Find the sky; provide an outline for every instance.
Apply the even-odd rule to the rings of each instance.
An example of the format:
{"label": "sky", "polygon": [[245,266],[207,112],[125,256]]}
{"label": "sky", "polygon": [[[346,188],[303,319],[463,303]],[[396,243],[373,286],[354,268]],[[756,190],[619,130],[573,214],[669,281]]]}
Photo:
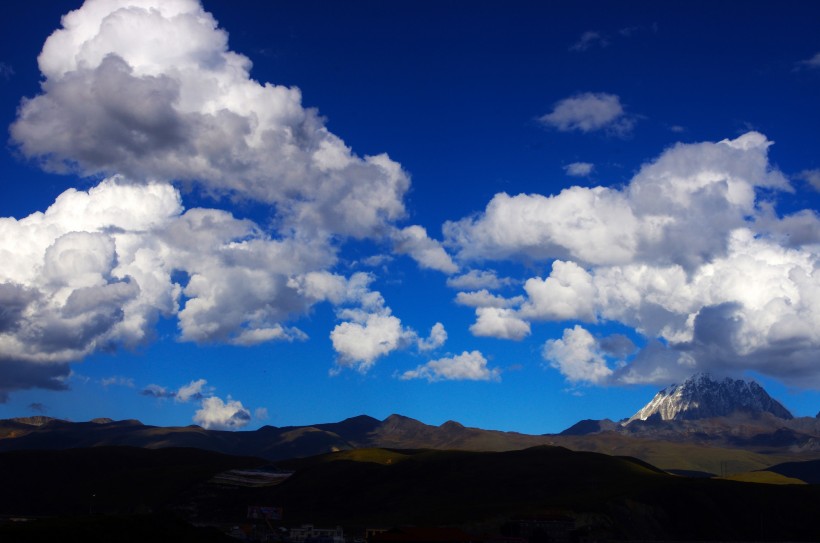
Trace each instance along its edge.
{"label": "sky", "polygon": [[453,419],[469,426],[537,434],[558,432],[582,419],[629,418],[660,389],[698,372],[757,380],[798,417],[820,411],[820,135],[820,6],[810,2],[548,2],[231,2],[224,0],[90,0],[6,3],[0,7],[0,122],[8,131],[0,162],[0,417],[43,415],[79,421],[99,417],[230,430],[330,422],[362,414],[382,419],[395,412],[434,425]]}

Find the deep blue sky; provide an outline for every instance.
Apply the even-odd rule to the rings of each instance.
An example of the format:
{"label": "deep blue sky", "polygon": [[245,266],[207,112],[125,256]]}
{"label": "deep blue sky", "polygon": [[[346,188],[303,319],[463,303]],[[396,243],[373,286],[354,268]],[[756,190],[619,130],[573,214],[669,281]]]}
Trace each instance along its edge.
{"label": "deep blue sky", "polygon": [[[451,418],[467,425],[535,433],[557,432],[583,418],[630,417],[656,390],[696,369],[756,378],[797,415],[814,415],[820,407],[820,370],[811,363],[820,343],[810,329],[820,313],[818,279],[799,282],[794,274],[767,275],[757,262],[733,275],[746,262],[723,243],[740,227],[769,248],[793,252],[766,260],[767,265],[815,269],[820,239],[818,224],[820,93],[820,6],[808,2],[696,3],[528,2],[233,2],[218,0],[201,4],[229,35],[228,49],[251,59],[251,80],[301,89],[301,107],[317,109],[327,130],[342,140],[357,158],[385,153],[410,177],[410,187],[398,196],[407,214],[386,219],[361,239],[352,239],[337,222],[326,245],[337,261],[292,272],[325,271],[348,280],[358,271],[372,274],[369,290],[382,293],[382,308],[369,308],[360,300],[316,301],[281,318],[278,297],[267,303],[263,326],[297,327],[310,339],[229,345],[244,328],[187,341],[177,313],[167,314],[145,327],[153,331],[132,345],[115,333],[108,342],[88,339],[84,353],[55,360],[59,339],[27,334],[33,318],[7,308],[8,324],[0,318],[0,337],[37,339],[26,355],[0,343],[1,418],[39,413],[81,421],[100,416],[139,419],[149,424],[186,425],[209,398],[242,402],[239,418],[211,425],[247,428],[332,421],[364,413],[380,418],[396,412],[437,425]],[[283,221],[298,231],[303,225],[282,217],[291,195],[268,198],[223,187],[244,174],[231,170],[217,180],[151,165],[134,174],[134,162],[89,158],[81,144],[56,140],[49,115],[18,122],[21,100],[68,88],[66,73],[50,76],[50,91],[36,58],[63,15],[81,2],[40,2],[0,7],[0,124],[30,127],[24,136],[11,131],[0,161],[0,216],[19,219],[48,208],[65,189],[90,190],[106,177],[127,172],[131,186],[142,187],[147,179],[177,183],[184,208],[221,209],[253,222],[267,239],[286,239]],[[679,233],[650,247],[644,221],[634,234],[644,242],[627,260],[579,255],[575,242],[585,247],[583,226],[567,241],[550,248],[537,233],[561,212],[542,207],[526,220],[517,207],[503,224],[541,240],[534,246],[487,240],[495,225],[466,245],[442,230],[445,223],[471,217],[478,224],[496,194],[548,197],[570,188],[606,187],[610,195],[624,196],[643,166],[669,156],[654,181],[715,177],[718,183],[741,181],[758,195],[751,207],[725,208],[706,191],[686,205],[669,200]],[[477,318],[475,308],[455,303],[456,294],[481,289],[448,286],[446,281],[471,270],[492,270],[507,282],[490,291],[508,300],[509,315],[531,326],[525,337],[470,331]],[[533,309],[523,282],[549,276],[556,258],[596,276],[593,316],[557,317],[554,297]],[[346,307],[384,316],[386,306],[407,334],[394,349],[363,364],[333,345],[330,333],[345,322],[362,322],[342,313]],[[635,287],[641,301],[663,293],[666,313],[612,301],[614,280],[600,278],[640,263],[652,269],[680,265],[688,288],[638,280]],[[387,230],[422,225],[431,244],[447,251],[458,271],[417,263]],[[38,292],[65,321],[69,336],[80,336],[54,284],[0,273],[10,292]],[[459,356],[477,351],[485,362],[471,379],[462,371],[430,381],[400,377],[434,360],[456,364]],[[77,143],[86,137],[100,148],[140,125],[140,107],[125,86],[116,93],[135,115],[112,132],[100,132],[101,123],[76,128]],[[543,350],[577,326],[595,340],[589,360]],[[730,153],[726,143],[754,131],[774,143],[766,150]],[[668,353],[691,353],[691,368],[641,349],[659,338]],[[425,350],[417,345],[437,322],[447,330],[447,342]],[[66,390],[47,390],[33,376],[53,367]],[[687,321],[690,337],[665,335],[652,327]],[[40,164],[49,155],[71,165],[66,173],[45,172]],[[730,279],[708,287],[696,282],[709,268]],[[632,349],[618,355],[605,347],[613,337],[632,341]],[[139,40],[111,47],[133,65],[123,50],[141,51]],[[773,172],[790,185],[771,188],[763,178]],[[278,148],[264,147],[260,155],[282,163]],[[171,277],[184,289],[193,267]],[[629,199],[633,215],[646,218],[647,208]],[[606,220],[604,231],[617,234],[623,222]],[[26,240],[7,229],[7,248]],[[190,398],[179,389],[204,378]],[[715,314],[722,315],[711,336],[704,331]],[[802,210],[801,227],[782,219]],[[584,175],[570,175],[572,163],[591,170]],[[575,118],[560,107],[576,99]],[[42,266],[43,252],[54,238],[33,258],[31,266]],[[91,114],[66,115],[67,126]],[[175,64],[161,71],[173,80]],[[343,174],[353,188],[357,174]],[[299,196],[313,202],[312,188]],[[185,139],[202,125],[190,124]],[[720,286],[738,287],[737,295]]]}

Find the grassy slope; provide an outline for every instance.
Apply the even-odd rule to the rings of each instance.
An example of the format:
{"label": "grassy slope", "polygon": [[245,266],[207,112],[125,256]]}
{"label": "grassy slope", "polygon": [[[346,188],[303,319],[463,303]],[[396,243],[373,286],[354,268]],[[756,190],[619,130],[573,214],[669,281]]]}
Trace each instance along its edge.
{"label": "grassy slope", "polygon": [[777,454],[763,454],[737,448],[726,448],[695,444],[663,441],[629,437],[616,434],[598,434],[590,436],[555,436],[553,443],[574,450],[582,450],[614,455],[625,455],[639,458],[662,469],[692,470],[724,475],[760,470],[779,463],[819,457],[820,453],[798,454],[785,452]]}
{"label": "grassy slope", "polygon": [[752,483],[789,485],[790,484],[804,485],[807,484],[805,481],[795,478],[785,476],[771,471],[763,470],[759,471],[747,472],[735,474],[725,478],[728,480]]}
{"label": "grassy slope", "polygon": [[612,457],[593,453],[580,453],[553,447],[541,447],[506,453],[477,453],[454,451],[365,451],[345,452],[285,463],[297,473],[281,486],[268,489],[256,497],[285,507],[287,522],[343,523],[348,525],[435,524],[477,524],[500,526],[510,516],[535,514],[559,510],[600,520],[596,522],[613,537],[660,539],[698,539],[755,540],[766,539],[817,540],[820,529],[812,523],[814,505],[820,498],[819,487],[759,485],[717,480],[696,480],[668,475],[633,459]]}

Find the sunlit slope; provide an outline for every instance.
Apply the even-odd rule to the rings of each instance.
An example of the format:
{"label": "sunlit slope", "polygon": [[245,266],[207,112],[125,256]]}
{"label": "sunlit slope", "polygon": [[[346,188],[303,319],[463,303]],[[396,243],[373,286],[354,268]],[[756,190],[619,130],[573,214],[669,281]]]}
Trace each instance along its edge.
{"label": "sunlit slope", "polygon": [[573,450],[597,452],[612,455],[620,455],[636,457],[662,469],[699,471],[723,475],[766,469],[771,465],[798,459],[816,458],[820,453],[794,453],[784,450],[779,453],[763,454],[739,448],[718,447],[684,442],[674,442],[631,437],[613,433],[604,433],[588,436],[556,436],[551,440],[552,444],[563,446]]}

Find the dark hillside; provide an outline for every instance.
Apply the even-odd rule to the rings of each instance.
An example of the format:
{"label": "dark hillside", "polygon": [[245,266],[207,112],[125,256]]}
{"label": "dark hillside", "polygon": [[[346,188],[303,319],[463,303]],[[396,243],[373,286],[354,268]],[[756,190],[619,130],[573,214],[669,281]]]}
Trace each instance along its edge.
{"label": "dark hillside", "polygon": [[[344,526],[437,525],[481,526],[489,530],[500,530],[511,518],[538,516],[559,510],[577,519],[576,529],[594,531],[615,539],[760,541],[765,540],[819,540],[820,527],[813,522],[816,503],[820,502],[820,487],[761,485],[718,480],[699,480],[669,475],[635,459],[571,451],[558,447],[538,447],[520,451],[497,453],[450,451],[372,449],[342,452],[280,463],[280,467],[296,470],[294,475],[277,487],[245,490],[241,497],[247,502],[273,504],[284,507],[287,524],[311,523]],[[220,507],[212,496],[188,494],[199,510],[218,514]],[[230,498],[238,505],[239,493]]]}
{"label": "dark hillside", "polygon": [[0,453],[0,480],[2,484],[0,495],[0,513],[4,515],[68,515],[96,513],[143,513],[157,510],[185,489],[210,478],[217,473],[234,468],[259,466],[265,462],[254,458],[233,457],[201,450],[175,448],[152,450],[127,447],[97,447],[85,449],[72,449],[57,451],[20,451]]}

